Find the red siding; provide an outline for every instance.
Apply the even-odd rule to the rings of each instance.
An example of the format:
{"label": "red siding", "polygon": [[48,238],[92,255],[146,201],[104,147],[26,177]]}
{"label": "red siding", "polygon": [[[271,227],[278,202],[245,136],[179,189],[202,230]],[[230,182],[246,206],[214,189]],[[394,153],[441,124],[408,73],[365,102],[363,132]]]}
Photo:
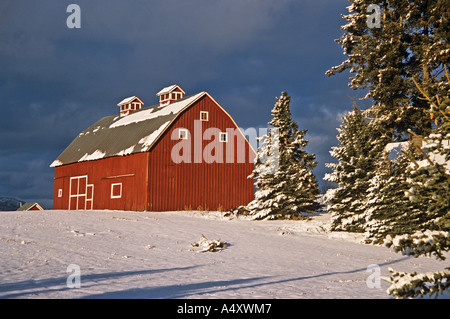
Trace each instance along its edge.
{"label": "red siding", "polygon": [[[75,187],[70,185],[70,177],[83,176],[87,175],[87,185],[93,185],[92,209],[105,209],[124,210],[143,211],[146,207],[147,195],[146,191],[147,179],[147,171],[148,153],[139,153],[131,155],[112,157],[99,160],[76,163],[55,167],[54,200],[53,209],[69,209],[69,191]],[[122,183],[122,194],[121,198],[111,198],[111,185]],[[80,188],[80,193],[86,192],[83,184]],[[59,189],[62,189],[62,197],[58,197]],[[76,209],[72,205],[71,209]]]}
{"label": "red siding", "polygon": [[[63,165],[55,168],[54,199],[54,209],[73,209],[77,208],[143,211],[161,211],[194,209],[211,210],[226,209],[249,203],[254,197],[253,179],[246,179],[253,169],[253,152],[249,148],[249,144],[245,140],[245,163],[237,163],[238,136],[233,148],[234,159],[233,163],[227,163],[227,147],[231,141],[230,134],[228,144],[216,141],[213,145],[211,140],[205,140],[200,143],[202,152],[207,145],[221,147],[223,152],[222,163],[207,163],[201,155],[201,163],[194,163],[194,147],[193,138],[195,121],[200,119],[200,111],[209,111],[209,121],[202,121],[202,134],[209,127],[217,128],[223,132],[237,127],[232,119],[208,96],[204,96],[187,110],[182,113],[149,152]],[[172,148],[181,141],[171,139],[172,132],[179,128],[188,129],[191,135],[187,142],[192,146],[191,163],[175,163],[171,156]],[[122,183],[122,192],[120,198],[111,198],[111,186]],[[77,197],[72,196],[69,208],[69,192],[74,193],[74,188],[81,194]],[[93,189],[92,203],[90,200],[89,188]],[[87,178],[73,179],[77,176],[87,176]],[[57,196],[62,188],[62,197]]]}
{"label": "red siding", "polygon": [[[209,121],[196,122],[202,124],[202,134],[209,127],[217,128],[224,133],[229,128],[237,128],[230,117],[212,100],[207,95],[181,115],[177,120],[165,133],[159,143],[151,150],[149,160],[149,188],[148,209],[154,211],[197,209],[209,210],[226,209],[249,203],[254,197],[253,179],[246,179],[253,169],[253,157],[249,156],[249,145],[245,140],[245,163],[237,163],[237,142],[235,142],[233,151],[234,163],[226,163],[226,143],[221,143],[217,141],[215,145],[223,148],[223,163],[206,163],[202,155],[201,163],[194,163],[194,145],[193,138],[195,121],[200,119],[200,111],[207,111],[209,115]],[[179,128],[188,129],[191,134],[189,141],[191,146],[191,163],[174,163],[171,157],[172,147],[181,141],[171,139],[172,132]],[[212,140],[202,140],[202,152],[208,144],[212,143]]]}

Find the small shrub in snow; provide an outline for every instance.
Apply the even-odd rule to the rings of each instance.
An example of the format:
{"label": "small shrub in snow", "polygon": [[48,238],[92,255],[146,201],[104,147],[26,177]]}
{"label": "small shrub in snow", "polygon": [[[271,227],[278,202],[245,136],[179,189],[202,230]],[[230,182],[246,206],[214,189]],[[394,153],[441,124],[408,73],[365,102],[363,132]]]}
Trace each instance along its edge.
{"label": "small shrub in snow", "polygon": [[198,242],[191,243],[191,247],[199,248],[200,249],[196,251],[199,252],[214,252],[218,250],[223,250],[221,249],[227,248],[227,244],[223,241],[219,239],[215,240],[211,240],[207,239],[202,233],[201,238]]}

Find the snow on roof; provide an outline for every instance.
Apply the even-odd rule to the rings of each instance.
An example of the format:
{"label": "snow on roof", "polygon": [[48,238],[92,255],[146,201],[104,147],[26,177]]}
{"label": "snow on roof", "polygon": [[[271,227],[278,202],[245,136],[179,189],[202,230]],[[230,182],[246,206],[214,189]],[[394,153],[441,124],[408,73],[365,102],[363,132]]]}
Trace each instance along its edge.
{"label": "snow on roof", "polygon": [[132,96],[124,99],[119,103],[116,105],[120,106],[124,104],[128,104],[132,102],[136,99],[137,99],[143,104],[142,100],[141,100],[136,96]]}
{"label": "snow on roof", "polygon": [[113,116],[104,117],[79,134],[72,142],[58,157],[50,166],[54,167],[72,163],[94,160],[114,156],[121,156],[148,151],[152,146],[182,111],[186,109],[207,93],[202,92],[195,95],[184,98],[170,104],[162,107],[158,105],[143,108],[123,117]]}
{"label": "snow on roof", "polygon": [[150,120],[157,117],[167,115],[172,113],[175,114],[179,112],[194,101],[201,96],[205,92],[202,92],[195,95],[172,103],[166,106],[163,106],[159,108],[153,108],[139,112],[135,112],[125,117],[123,117],[109,126],[112,128],[137,122]]}
{"label": "snow on roof", "polygon": [[99,150],[97,150],[90,154],[86,153],[83,157],[78,160],[78,162],[93,160],[100,159],[104,157],[106,153]]}
{"label": "snow on roof", "polygon": [[166,87],[159,91],[156,95],[159,96],[163,94],[171,93],[171,92],[177,88],[178,88],[184,93],[185,93],[179,86],[175,84],[176,85],[173,85]]}
{"label": "snow on roof", "polygon": [[140,139],[138,143],[143,145],[143,149],[141,150],[146,151],[147,151],[157,138],[165,129],[170,123],[170,121],[168,121],[162,125],[161,126],[160,128],[153,132],[151,134]]}
{"label": "snow on roof", "polygon": [[63,165],[64,163],[57,159],[55,160],[54,160],[50,166],[50,167],[54,167]]}

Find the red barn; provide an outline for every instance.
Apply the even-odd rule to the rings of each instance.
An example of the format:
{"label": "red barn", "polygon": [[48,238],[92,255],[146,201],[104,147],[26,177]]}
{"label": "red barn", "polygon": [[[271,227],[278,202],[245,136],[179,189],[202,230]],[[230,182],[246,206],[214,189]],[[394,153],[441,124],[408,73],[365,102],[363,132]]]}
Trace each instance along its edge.
{"label": "red barn", "polygon": [[136,96],[127,98],[119,103],[120,114],[104,117],[79,134],[51,165],[55,168],[53,209],[83,210],[102,209],[139,211],[202,210],[222,210],[247,204],[254,198],[253,179],[246,179],[253,169],[254,150],[229,114],[206,92],[184,97],[185,92],[176,84],[158,92],[160,104],[148,107],[142,107],[144,103]]}

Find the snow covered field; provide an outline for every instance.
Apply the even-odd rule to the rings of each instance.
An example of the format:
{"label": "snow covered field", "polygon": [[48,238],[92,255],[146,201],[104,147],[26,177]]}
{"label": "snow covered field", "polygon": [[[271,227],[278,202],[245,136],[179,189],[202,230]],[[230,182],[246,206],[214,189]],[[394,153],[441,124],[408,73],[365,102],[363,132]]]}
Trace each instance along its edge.
{"label": "snow covered field", "polygon": [[[82,212],[78,211],[44,211],[40,212],[0,212],[0,298],[389,298],[385,291],[389,284],[382,280],[380,288],[368,286],[365,280],[375,272],[366,270],[369,265],[376,264],[380,266],[382,276],[389,276],[389,267],[399,270],[424,272],[444,269],[444,264],[432,258],[414,258],[395,253],[384,247],[361,244],[355,234],[326,232],[324,226],[327,220],[327,214],[320,215],[309,221],[255,221],[225,218],[219,213],[184,212],[148,213],[109,211]],[[220,239],[226,242],[228,247],[219,251],[200,253],[190,244],[200,240],[202,234],[210,240]],[[81,287],[69,289],[67,285],[67,277],[76,273],[67,272],[67,267],[72,264],[79,266]],[[377,283],[372,275],[368,281]]]}

